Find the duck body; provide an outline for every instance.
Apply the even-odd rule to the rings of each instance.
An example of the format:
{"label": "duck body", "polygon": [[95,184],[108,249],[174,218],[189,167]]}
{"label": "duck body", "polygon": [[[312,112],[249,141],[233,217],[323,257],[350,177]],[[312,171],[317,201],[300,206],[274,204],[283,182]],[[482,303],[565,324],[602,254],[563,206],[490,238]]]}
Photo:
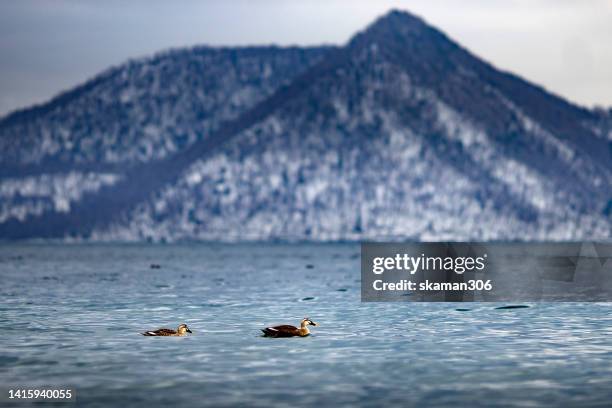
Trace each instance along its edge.
{"label": "duck body", "polygon": [[293,337],[305,337],[310,335],[310,332],[307,326],[309,325],[316,326],[318,325],[311,320],[306,318],[301,321],[301,324],[299,328],[291,325],[283,325],[268,327],[261,329],[264,337],[282,338]]}
{"label": "duck body", "polygon": [[147,336],[184,336],[188,333],[192,333],[192,331],[188,328],[186,324],[182,324],[178,326],[177,330],[168,329],[166,328],[162,328],[152,331],[147,331],[142,333],[142,335]]}
{"label": "duck body", "polygon": [[300,329],[294,326],[290,325],[278,325],[280,326],[269,327],[262,329],[264,336],[271,337],[304,337],[309,335],[311,333],[304,333],[300,332]]}

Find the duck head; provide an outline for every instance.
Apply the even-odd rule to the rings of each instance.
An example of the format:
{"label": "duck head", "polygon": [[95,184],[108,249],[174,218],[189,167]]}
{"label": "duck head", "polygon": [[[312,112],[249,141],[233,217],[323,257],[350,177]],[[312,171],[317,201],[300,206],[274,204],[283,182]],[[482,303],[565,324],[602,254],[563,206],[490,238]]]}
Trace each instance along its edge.
{"label": "duck head", "polygon": [[192,332],[188,327],[186,324],[180,324],[177,329],[177,331],[180,335],[184,335],[186,333],[192,333]]}
{"label": "duck head", "polygon": [[302,326],[310,325],[314,326],[318,326],[319,325],[310,319],[311,318],[305,317],[302,321]]}

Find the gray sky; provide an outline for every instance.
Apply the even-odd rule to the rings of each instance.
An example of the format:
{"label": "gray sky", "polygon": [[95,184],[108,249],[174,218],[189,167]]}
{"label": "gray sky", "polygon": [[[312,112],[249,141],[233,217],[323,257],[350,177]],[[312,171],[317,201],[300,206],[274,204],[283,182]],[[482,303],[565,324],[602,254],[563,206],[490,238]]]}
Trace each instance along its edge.
{"label": "gray sky", "polygon": [[166,1],[138,0],[127,1],[59,0],[0,0],[0,116],[17,108],[45,101],[57,93],[84,81],[109,66],[119,64],[130,58],[145,56],[164,49],[199,44],[222,45],[277,44],[281,45],[342,44],[377,17],[391,8],[405,9],[419,15],[477,54],[501,68],[518,74],[582,105],[612,106],[612,0],[351,0],[254,0]]}

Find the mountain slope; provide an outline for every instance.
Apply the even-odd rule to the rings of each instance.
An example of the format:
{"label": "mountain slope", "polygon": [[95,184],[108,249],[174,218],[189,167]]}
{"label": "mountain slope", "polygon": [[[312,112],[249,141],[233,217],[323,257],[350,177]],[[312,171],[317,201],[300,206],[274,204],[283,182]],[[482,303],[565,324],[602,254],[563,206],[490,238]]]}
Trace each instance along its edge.
{"label": "mountain slope", "polygon": [[[261,47],[237,48],[219,48],[198,47],[163,53],[151,58],[133,61],[105,72],[83,85],[61,95],[46,104],[14,113],[0,121],[0,236],[17,238],[34,236],[55,237],[71,232],[77,233],[124,206],[130,198],[139,199],[145,196],[124,194],[122,202],[115,189],[122,186],[129,193],[143,193],[148,186],[133,175],[155,172],[153,164],[180,153],[217,130],[221,123],[234,118],[265,98],[323,56],[330,47],[297,48]],[[104,198],[111,201],[113,205],[105,205]]]}
{"label": "mountain slope", "polygon": [[218,48],[196,47],[162,53],[151,58],[132,61],[119,67],[110,69],[80,87],[61,95],[44,105],[17,112],[0,121],[0,163],[6,174],[7,168],[14,167],[14,173],[23,172],[23,165],[36,164],[34,171],[49,170],[45,165],[55,164],[63,170],[75,165],[94,164],[118,167],[160,159],[182,150],[216,129],[221,122],[233,118],[263,99],[321,57],[328,47],[302,48],[255,47],[245,48]]}
{"label": "mountain slope", "polygon": [[44,228],[48,236],[72,234],[97,239],[161,240],[194,239],[252,240],[287,239],[606,239],[610,237],[610,206],[612,178],[611,142],[598,133],[601,116],[573,105],[517,77],[496,70],[414,16],[401,12],[391,12],[354,37],[345,47],[329,50],[308,68],[241,113],[224,119],[207,136],[164,158],[131,167],[120,180],[84,194],[68,211],[55,218],[45,213],[23,221],[0,224],[0,235],[38,236]]}

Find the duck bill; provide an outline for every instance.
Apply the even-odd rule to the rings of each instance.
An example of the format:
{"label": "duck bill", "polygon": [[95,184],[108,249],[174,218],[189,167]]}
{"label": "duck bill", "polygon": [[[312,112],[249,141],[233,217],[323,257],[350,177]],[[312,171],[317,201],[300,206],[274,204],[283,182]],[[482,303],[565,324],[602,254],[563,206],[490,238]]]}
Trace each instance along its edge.
{"label": "duck bill", "polygon": [[190,329],[186,329],[186,332],[189,333],[193,333]]}
{"label": "duck bill", "polygon": [[311,325],[314,326],[319,326],[319,324],[314,322],[311,322]]}

